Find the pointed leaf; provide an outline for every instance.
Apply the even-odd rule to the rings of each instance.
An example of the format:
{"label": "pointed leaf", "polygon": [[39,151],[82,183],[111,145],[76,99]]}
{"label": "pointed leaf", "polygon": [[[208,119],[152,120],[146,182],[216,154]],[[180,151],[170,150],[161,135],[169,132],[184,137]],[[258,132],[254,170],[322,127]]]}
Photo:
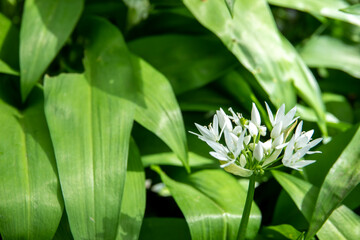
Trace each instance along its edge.
{"label": "pointed leaf", "polygon": [[360,141],[360,128],[359,126],[350,143],[345,148],[329,171],[320,189],[319,194],[310,224],[307,238],[313,237],[321,227],[331,214],[341,203],[345,198],[360,182],[360,147],[359,149]]}
{"label": "pointed leaf", "polygon": [[[345,206],[343,204],[335,210],[317,233],[319,239],[329,240],[350,239],[357,239],[360,233],[360,217]],[[272,171],[273,175],[275,178],[289,195],[307,220],[310,222],[315,206],[316,198],[318,194],[319,190],[318,188],[305,181],[285,173],[277,171]]]}
{"label": "pointed leaf", "polygon": [[166,143],[178,156],[187,170],[189,171],[189,168],[187,152],[187,144],[185,130],[180,108],[179,107],[175,96],[169,83],[166,78],[147,63],[140,58],[134,57],[134,61],[139,62],[139,67],[140,77],[142,81],[144,104],[137,104],[135,115],[135,120],[143,126],[154,133]]}
{"label": "pointed leaf", "polygon": [[268,6],[266,2],[262,0],[248,1],[236,1],[234,6],[233,19],[228,13],[225,5],[220,1],[198,1],[184,0],[185,5],[202,24],[217,35],[227,47],[238,59],[255,77],[257,81],[269,96],[271,101],[278,107],[283,103],[289,108],[295,105],[296,99],[294,85],[297,90],[305,102],[315,109],[319,118],[319,125],[324,134],[327,135],[325,120],[324,104],[322,102],[320,89],[314,77],[297,53],[294,48],[278,31]]}
{"label": "pointed leaf", "polygon": [[27,103],[25,109],[21,112],[0,100],[0,177],[1,181],[0,188],[0,232],[3,239],[51,239],[54,235],[61,218],[63,208],[63,204],[57,172],[54,153],[50,137],[45,118],[43,107],[43,94],[40,88],[36,87],[30,95]]}
{"label": "pointed leaf", "polygon": [[26,0],[25,2],[20,33],[20,58],[21,80],[21,88],[23,102],[31,90],[62,47],[72,31],[81,14],[83,6],[83,0]]}
{"label": "pointed leaf", "polygon": [[348,73],[356,78],[360,78],[360,49],[358,45],[350,45],[345,43],[339,39],[334,38],[329,36],[314,36],[300,49],[300,53],[302,57],[308,66],[312,67],[321,68],[331,68],[341,70]]}
{"label": "pointed leaf", "polygon": [[350,6],[347,1],[339,0],[320,0],[322,1],[304,0],[299,1],[297,0],[266,0],[271,4],[287,8],[292,8],[301,11],[307,12],[313,14],[344,21],[350,23],[360,26],[360,17],[343,12],[340,10]]}
{"label": "pointed leaf", "polygon": [[145,202],[146,195],[145,188],[145,175],[141,160],[139,151],[134,141],[132,139],[130,142],[129,154],[126,177],[122,202],[121,206],[120,225],[118,232],[117,239],[128,240],[137,240],[139,237],[141,227],[145,210]]}
{"label": "pointed leaf", "polygon": [[[234,239],[236,238],[243,210],[245,204],[246,192],[234,178],[222,170],[207,170],[199,171],[190,175],[181,182],[178,182],[170,178],[157,166],[153,166],[152,169],[159,173],[163,181],[170,191],[175,200],[184,214],[189,226],[192,239]],[[250,216],[247,234],[248,238],[254,238],[259,230],[261,215],[257,206],[253,203]]]}

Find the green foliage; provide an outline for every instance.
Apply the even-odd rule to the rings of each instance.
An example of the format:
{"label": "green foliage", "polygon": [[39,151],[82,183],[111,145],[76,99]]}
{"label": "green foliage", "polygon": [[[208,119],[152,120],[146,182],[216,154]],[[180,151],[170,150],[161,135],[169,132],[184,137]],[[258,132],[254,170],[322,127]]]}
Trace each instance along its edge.
{"label": "green foliage", "polygon": [[322,135],[325,141],[316,148],[322,154],[308,155],[305,160],[317,160],[301,172],[291,172],[278,165],[270,172],[256,176],[256,189],[246,233],[247,239],[284,239],[357,240],[360,235],[360,129],[360,83],[360,25],[359,6],[356,1],[330,0],[315,1],[309,0],[93,0],[0,0],[0,239],[52,239],[56,240],[105,239],[113,240],[160,239],[236,239],[246,200],[248,179],[232,175],[220,168],[218,160],[212,158],[206,145],[188,132],[196,130],[194,122],[206,125],[216,110],[232,108],[249,120],[253,101],[258,107],[262,122],[271,131],[271,123],[263,106],[265,100],[273,110],[285,102],[287,111],[296,105],[297,114],[304,123],[303,130],[315,129],[314,139]]}

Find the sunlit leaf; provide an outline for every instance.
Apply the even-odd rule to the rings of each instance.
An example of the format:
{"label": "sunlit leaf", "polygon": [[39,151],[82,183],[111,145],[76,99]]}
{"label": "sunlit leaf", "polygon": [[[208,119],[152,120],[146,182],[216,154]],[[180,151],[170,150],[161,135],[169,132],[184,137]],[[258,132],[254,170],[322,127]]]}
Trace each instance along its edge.
{"label": "sunlit leaf", "polygon": [[130,143],[129,154],[126,177],[122,202],[121,206],[120,225],[118,229],[118,233],[117,238],[124,240],[138,240],[145,210],[145,199],[146,195],[145,190],[145,177],[144,170],[142,165],[139,151],[133,139]]}
{"label": "sunlit leaf", "polygon": [[3,239],[50,239],[54,236],[62,215],[63,208],[63,204],[57,172],[53,147],[52,146],[48,128],[45,120],[42,89],[36,87],[30,95],[24,110],[20,111],[0,100],[0,137],[0,177],[1,181],[0,188],[0,232]]}
{"label": "sunlit leaf", "polygon": [[317,83],[314,77],[297,53],[294,48],[278,31],[268,6],[266,2],[262,0],[250,1],[236,1],[234,7],[233,18],[228,14],[228,10],[222,1],[198,1],[184,0],[185,4],[188,8],[198,20],[202,24],[217,35],[227,47],[238,59],[255,77],[258,82],[269,96],[270,100],[278,107],[283,103],[287,103],[286,107],[290,108],[295,105],[296,98],[294,86],[305,102],[315,109],[319,120],[319,125],[324,135],[327,135],[325,120],[324,104],[321,99],[321,93]]}
{"label": "sunlit leaf", "polygon": [[26,0],[25,2],[20,33],[20,59],[21,81],[21,90],[23,102],[32,88],[50,64],[64,44],[72,31],[81,14],[83,6],[83,0]]}
{"label": "sunlit leaf", "polygon": [[[151,165],[166,165],[177,166],[181,166],[181,163],[177,156],[173,153],[157,153],[159,154],[154,154],[142,156],[141,160],[145,168]],[[215,167],[219,167],[219,162],[212,159],[203,157],[197,154],[190,152],[189,153],[189,165],[192,167],[205,167],[207,168],[217,166]]]}
{"label": "sunlit leaf", "polygon": [[187,170],[189,170],[187,151],[187,144],[185,130],[181,112],[170,84],[164,76],[140,58],[134,57],[135,60],[138,64],[138,69],[140,73],[140,76],[143,92],[142,91],[143,103],[137,105],[135,115],[135,120],[143,126],[155,134],[160,138],[176,153]]}
{"label": "sunlit leaf", "polygon": [[[245,204],[246,192],[234,178],[222,170],[205,170],[194,173],[185,178],[180,182],[174,180],[170,178],[157,166],[151,167],[160,174],[162,180],[169,189],[172,195],[185,216],[190,229],[192,239],[234,239],[236,238],[243,210]],[[260,226],[261,216],[260,212],[256,205],[253,203],[247,231],[247,235],[250,239],[255,237]]]}
{"label": "sunlit leaf", "polygon": [[[341,205],[334,210],[332,214],[317,233],[318,238],[323,240],[356,239],[360,232],[360,217],[345,206]],[[285,173],[277,171],[272,171],[275,178],[289,195],[307,220],[310,222],[313,211],[314,211],[316,199],[319,192],[318,188],[305,181]]]}
{"label": "sunlit leaf", "polygon": [[123,0],[123,1],[128,8],[127,18],[128,24],[127,22],[128,26],[126,27],[130,28],[135,25],[139,23],[143,20],[147,18],[149,13],[150,8],[150,4],[149,0]]}
{"label": "sunlit leaf", "polygon": [[351,5],[347,1],[339,0],[323,0],[319,1],[307,0],[266,0],[271,4],[283,7],[296,9],[297,10],[311,13],[312,14],[340,20],[354,24],[360,26],[360,17],[353,15],[340,11],[340,10],[348,7]]}
{"label": "sunlit leaf", "polygon": [[317,232],[332,213],[341,203],[344,199],[360,182],[360,150],[359,146],[360,142],[360,128],[359,126],[350,143],[344,148],[341,154],[337,159],[333,166],[330,169],[320,189],[319,195],[317,199],[316,204],[309,227],[307,238],[312,237]]}
{"label": "sunlit leaf", "polygon": [[350,45],[345,43],[339,39],[334,38],[329,36],[314,36],[300,49],[300,53],[302,57],[308,66],[312,67],[321,68],[331,68],[341,70],[348,73],[357,78],[360,78],[360,47],[357,45]]}
{"label": "sunlit leaf", "polygon": [[287,224],[280,224],[282,225],[269,226],[265,227],[262,231],[262,235],[263,235],[268,239],[278,239],[276,240],[283,239],[288,239],[297,240],[300,235],[303,234],[292,226]]}

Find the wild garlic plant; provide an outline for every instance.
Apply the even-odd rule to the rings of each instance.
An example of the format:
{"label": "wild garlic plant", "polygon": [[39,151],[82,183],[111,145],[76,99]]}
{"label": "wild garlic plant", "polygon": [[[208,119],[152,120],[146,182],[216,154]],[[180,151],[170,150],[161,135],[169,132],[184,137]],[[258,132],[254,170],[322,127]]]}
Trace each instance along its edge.
{"label": "wild garlic plant", "polygon": [[[221,109],[217,111],[213,118],[213,122],[207,127],[194,123],[200,134],[192,132],[201,140],[207,143],[212,149],[210,155],[219,160],[221,168],[235,175],[246,177],[250,177],[248,192],[243,215],[238,234],[238,239],[244,239],[254,193],[255,185],[255,175],[262,175],[267,168],[274,166],[284,166],[298,170],[300,170],[304,167],[315,162],[315,160],[303,160],[302,158],[307,154],[319,153],[319,151],[311,151],[309,150],[321,142],[323,138],[318,138],[311,141],[314,130],[306,131],[302,131],[303,122],[298,123],[298,117],[295,117],[296,107],[292,108],[289,112],[285,114],[285,106],[284,104],[279,108],[274,116],[269,106],[265,103],[269,119],[272,127],[268,138],[266,138],[268,130],[265,125],[261,125],[261,118],[258,109],[254,103],[252,104],[251,119],[245,119],[242,114],[236,113],[229,107],[230,116]],[[295,132],[291,135],[295,128]]]}

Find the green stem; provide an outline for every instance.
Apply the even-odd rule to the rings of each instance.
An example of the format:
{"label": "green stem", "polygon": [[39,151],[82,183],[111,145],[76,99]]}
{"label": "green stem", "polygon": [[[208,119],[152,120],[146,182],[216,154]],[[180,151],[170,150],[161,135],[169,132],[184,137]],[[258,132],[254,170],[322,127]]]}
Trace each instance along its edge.
{"label": "green stem", "polygon": [[239,240],[243,240],[245,239],[247,227],[251,209],[252,202],[254,197],[255,187],[255,174],[254,174],[250,177],[248,189],[247,196],[243,213],[238,233],[237,239]]}

